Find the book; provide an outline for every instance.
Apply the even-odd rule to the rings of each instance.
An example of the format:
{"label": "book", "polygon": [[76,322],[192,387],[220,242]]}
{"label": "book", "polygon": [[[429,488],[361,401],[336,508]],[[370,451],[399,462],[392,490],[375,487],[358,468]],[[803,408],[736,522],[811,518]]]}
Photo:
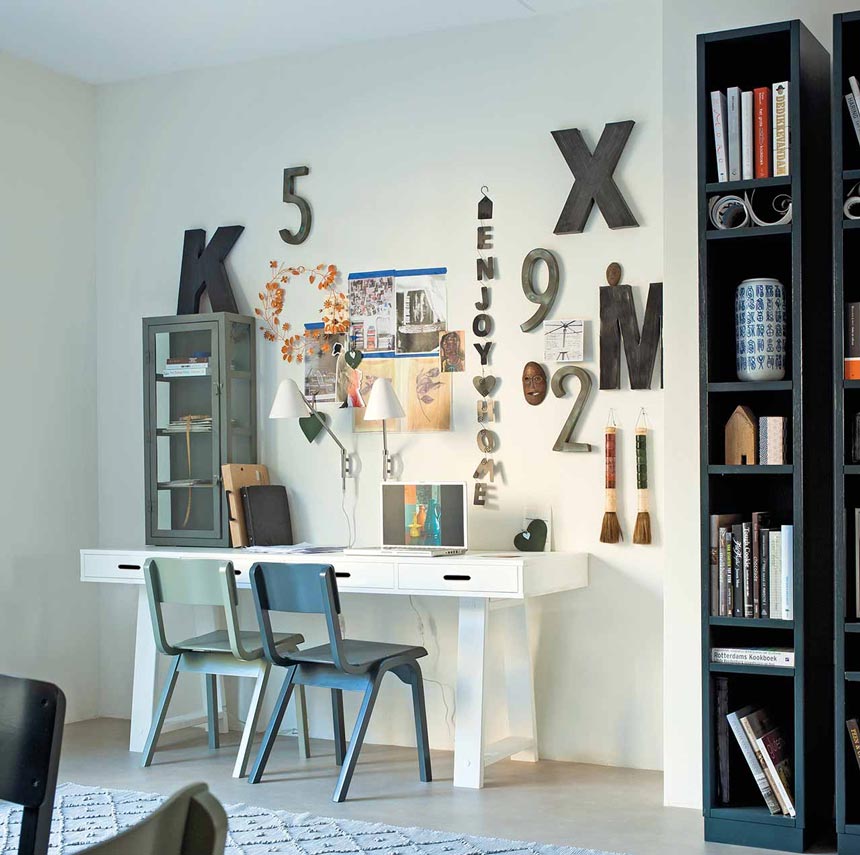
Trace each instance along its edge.
{"label": "book", "polygon": [[185,357],[169,357],[166,361],[167,365],[176,364],[182,365],[203,364],[208,364],[210,360],[210,356],[189,356]]}
{"label": "book", "polygon": [[846,721],[846,725],[849,735],[850,743],[859,767],[860,765],[860,726],[858,723],[857,719],[850,719]]}
{"label": "book", "polygon": [[769,773],[768,778],[774,781],[775,788],[779,801],[785,803],[787,814],[792,817],[796,816],[796,811],[793,803],[792,786],[792,776],[788,745],[777,727],[755,740],[759,749],[762,753]]}
{"label": "book", "polygon": [[773,176],[788,176],[790,172],[789,160],[790,156],[790,141],[789,90],[789,82],[776,83],[773,87],[772,122],[773,132]]}
{"label": "book", "polygon": [[744,607],[743,616],[747,618],[751,618],[755,617],[754,610],[754,603],[752,559],[751,539],[752,541],[751,523],[745,522],[742,524],[743,574]]}
{"label": "book", "polygon": [[726,598],[726,609],[724,613],[727,617],[733,615],[734,607],[734,580],[732,568],[733,548],[731,527],[726,527],[725,532],[725,576]]}
{"label": "book", "polygon": [[742,518],[737,514],[710,515],[710,561],[712,605],[712,614],[718,616],[726,616],[730,614],[727,592],[730,588],[730,573],[726,576],[726,535],[727,527],[739,522]]}
{"label": "book", "polygon": [[751,555],[752,559],[751,582],[753,613],[754,618],[762,617],[761,604],[762,583],[761,562],[761,553],[760,530],[770,525],[770,512],[753,512],[751,516]]}
{"label": "book", "polygon": [[[733,735],[751,772],[769,810],[773,813],[780,813],[779,804],[755,752],[748,739],[739,718],[744,717],[755,711],[754,707],[748,706],[727,715],[727,721]],[[777,811],[772,810],[774,804]]]}
{"label": "book", "polygon": [[787,445],[789,433],[787,419],[781,416],[767,416],[759,418],[759,465],[781,465],[787,463]]}
{"label": "book", "polygon": [[781,549],[782,615],[783,619],[793,620],[793,525],[782,525],[781,530]]}
{"label": "book", "polygon": [[743,179],[752,179],[754,174],[753,151],[753,91],[742,91],[741,96],[741,171]]}
{"label": "book", "polygon": [[728,713],[729,689],[728,677],[719,676],[714,679],[716,740],[715,746],[717,765],[717,781],[716,798],[718,803],[727,806],[730,802],[730,765]]}
{"label": "book", "polygon": [[769,87],[759,87],[754,89],[754,119],[755,123],[754,136],[755,178],[765,178],[771,176],[771,144],[770,140],[771,130],[770,110],[771,98],[771,92]]}
{"label": "book", "polygon": [[775,783],[766,765],[766,761],[756,741],[774,728],[767,709],[757,709],[740,718],[741,725],[750,744],[754,751],[758,762],[767,780],[774,797],[767,805],[772,815],[783,814],[787,811],[787,806],[780,800],[779,795],[775,788]]}
{"label": "book", "polygon": [[726,94],[727,102],[728,159],[729,181],[741,180],[742,170],[741,123],[742,119],[741,108],[741,92],[739,87],[729,87]]}
{"label": "book", "polygon": [[851,75],[848,79],[849,88],[856,104],[860,107],[860,86],[858,86],[858,81],[856,76]]}
{"label": "book", "polygon": [[727,138],[726,113],[726,97],[721,91],[712,91],[711,96],[712,122],[714,131],[715,153],[716,157],[718,181],[723,182],[728,181]]}
{"label": "book", "polygon": [[853,93],[849,93],[844,96],[850,119],[859,144],[860,142],[860,109]]}
{"label": "book", "polygon": [[739,523],[732,526],[732,569],[733,591],[733,616],[738,617],[745,617],[743,566],[743,525]]}
{"label": "book", "polygon": [[790,649],[770,647],[744,648],[715,647],[711,649],[710,662],[717,664],[728,664],[766,666],[785,668],[793,668],[795,663],[794,651]]}
{"label": "book", "polygon": [[844,379],[860,379],[860,302],[850,302],[845,304],[844,366]]}
{"label": "book", "polygon": [[782,572],[781,565],[782,548],[781,544],[782,538],[782,530],[772,529],[769,537],[770,581],[769,594],[771,619],[783,619],[782,592],[781,576]]}
{"label": "book", "polygon": [[285,487],[278,485],[255,485],[241,486],[240,491],[244,513],[248,542],[250,546],[263,546],[292,545],[293,541],[289,503]]}
{"label": "book", "polygon": [[760,569],[760,580],[761,594],[760,613],[762,618],[771,618],[770,595],[770,554],[769,550],[770,538],[770,528],[762,528],[759,533]]}

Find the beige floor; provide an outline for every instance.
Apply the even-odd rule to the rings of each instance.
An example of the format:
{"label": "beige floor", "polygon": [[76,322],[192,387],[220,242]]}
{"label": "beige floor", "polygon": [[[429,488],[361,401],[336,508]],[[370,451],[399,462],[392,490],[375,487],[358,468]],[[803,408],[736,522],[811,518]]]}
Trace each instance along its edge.
{"label": "beige floor", "polygon": [[[452,755],[447,752],[433,752],[434,783],[419,783],[414,751],[397,747],[365,746],[354,778],[348,803],[335,805],[329,799],[336,779],[332,742],[313,741],[314,757],[306,761],[297,760],[296,739],[283,737],[275,746],[264,782],[255,786],[229,777],[235,753],[228,747],[209,752],[204,730],[188,729],[165,735],[151,768],[139,769],[139,755],[127,752],[128,721],[100,719],[66,727],[59,780],[95,786],[168,793],[191,781],[205,781],[219,798],[226,803],[242,802],[269,808],[406,825],[644,855],[701,855],[763,855],[763,851],[703,843],[701,817],[697,811],[662,807],[662,778],[660,773],[547,761],[533,764],[505,761],[488,768],[483,791],[452,788]],[[239,734],[229,733],[223,744],[235,744]]]}

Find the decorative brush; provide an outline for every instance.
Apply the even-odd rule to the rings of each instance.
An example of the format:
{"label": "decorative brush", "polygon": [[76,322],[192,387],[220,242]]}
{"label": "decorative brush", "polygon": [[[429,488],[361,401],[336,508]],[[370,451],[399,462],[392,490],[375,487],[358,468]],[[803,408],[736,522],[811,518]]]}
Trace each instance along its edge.
{"label": "decorative brush", "polygon": [[605,508],[600,537],[600,542],[607,543],[618,543],[623,537],[617,514],[616,471],[616,435],[617,429],[612,415],[610,412],[610,422],[605,429]]}
{"label": "decorative brush", "polygon": [[647,428],[644,409],[643,407],[635,431],[635,444],[637,491],[637,516],[633,538],[634,544],[650,544],[652,540],[648,496],[647,455]]}

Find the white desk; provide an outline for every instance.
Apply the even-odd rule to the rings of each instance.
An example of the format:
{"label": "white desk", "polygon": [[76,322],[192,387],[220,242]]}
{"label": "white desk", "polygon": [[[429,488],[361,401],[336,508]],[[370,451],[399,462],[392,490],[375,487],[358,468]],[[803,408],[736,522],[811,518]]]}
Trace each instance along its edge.
{"label": "white desk", "polygon": [[[458,654],[457,669],[454,786],[477,788],[483,786],[484,766],[508,757],[535,762],[538,758],[533,679],[533,654],[525,604],[527,598],[585,587],[588,583],[588,554],[571,553],[476,553],[440,558],[330,554],[304,555],[256,555],[239,550],[149,547],[124,550],[81,550],[81,579],[86,582],[139,585],[130,745],[130,751],[141,751],[150,728],[155,690],[156,654],[141,566],[147,557],[211,558],[233,562],[239,588],[249,588],[249,568],[257,561],[284,563],[328,563],[334,566],[342,593],[457,597],[459,601]],[[506,621],[504,655],[510,736],[492,745],[485,745],[483,721],[486,644],[489,614],[493,612]]]}

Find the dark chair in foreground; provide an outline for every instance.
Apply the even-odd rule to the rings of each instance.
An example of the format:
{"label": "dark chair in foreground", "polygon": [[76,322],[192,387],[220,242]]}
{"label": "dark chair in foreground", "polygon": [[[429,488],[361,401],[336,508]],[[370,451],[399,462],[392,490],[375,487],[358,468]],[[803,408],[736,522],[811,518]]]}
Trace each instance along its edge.
{"label": "dark chair in foreground", "polygon": [[59,688],[51,683],[0,675],[0,800],[22,805],[23,812],[18,855],[46,855],[48,848],[65,714],[65,696]]}
{"label": "dark chair in foreground", "polygon": [[114,837],[86,849],[81,855],[220,855],[224,853],[227,831],[227,816],[219,801],[209,792],[205,784],[200,783],[187,786],[173,795],[151,814],[135,825]]}
{"label": "dark chair in foreground", "polygon": [[[428,654],[422,647],[342,639],[339,620],[340,605],[333,567],[326,565],[290,565],[257,563],[251,570],[252,589],[266,656],[274,664],[288,670],[249,780],[252,784],[260,781],[294,686],[309,685],[331,688],[336,760],[342,768],[333,796],[334,802],[344,802],[382,679],[391,670],[405,683],[411,684],[421,780],[427,782],[432,779],[422,675],[418,659]],[[270,611],[325,615],[330,643],[318,647],[292,652],[279,651],[271,625]],[[345,747],[342,690],[364,691],[364,698],[347,751]]]}

